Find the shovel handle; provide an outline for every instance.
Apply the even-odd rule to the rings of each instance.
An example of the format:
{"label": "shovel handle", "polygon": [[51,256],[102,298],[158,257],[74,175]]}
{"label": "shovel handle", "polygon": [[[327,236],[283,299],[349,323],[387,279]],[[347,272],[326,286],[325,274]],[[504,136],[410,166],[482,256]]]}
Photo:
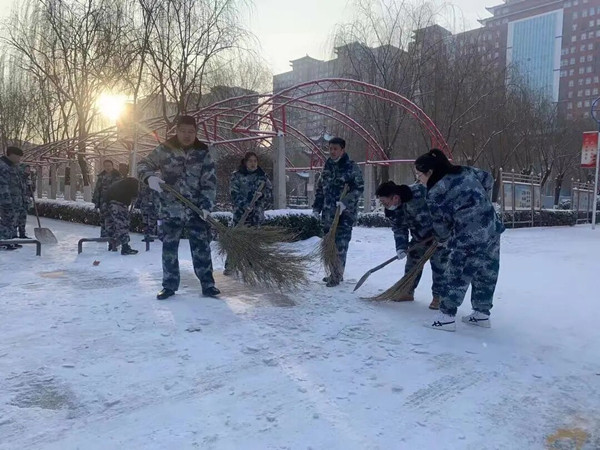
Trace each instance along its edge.
{"label": "shovel handle", "polygon": [[259,198],[259,193],[262,193],[262,191],[265,185],[265,181],[261,181],[251,201],[251,202],[245,211],[240,219],[240,220],[237,225],[238,227],[244,225],[250,213],[254,208],[255,205]]}
{"label": "shovel handle", "polygon": [[39,215],[36,201],[35,200],[35,194],[33,190],[32,186],[30,186],[30,191],[33,203],[38,225],[38,228],[41,228],[41,224]]}

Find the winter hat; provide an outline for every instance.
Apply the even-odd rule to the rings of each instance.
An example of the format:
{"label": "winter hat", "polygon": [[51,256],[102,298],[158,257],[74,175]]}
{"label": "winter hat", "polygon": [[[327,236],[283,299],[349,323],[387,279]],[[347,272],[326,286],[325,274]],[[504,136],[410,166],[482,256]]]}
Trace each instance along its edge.
{"label": "winter hat", "polygon": [[12,146],[8,146],[6,150],[6,155],[9,156],[13,154],[20,155],[18,156],[23,156],[23,152],[20,148]]}
{"label": "winter hat", "polygon": [[184,116],[179,116],[176,120],[176,124],[177,126],[182,125],[191,125],[197,128],[197,126],[196,119],[192,116],[186,115],[182,115]]}

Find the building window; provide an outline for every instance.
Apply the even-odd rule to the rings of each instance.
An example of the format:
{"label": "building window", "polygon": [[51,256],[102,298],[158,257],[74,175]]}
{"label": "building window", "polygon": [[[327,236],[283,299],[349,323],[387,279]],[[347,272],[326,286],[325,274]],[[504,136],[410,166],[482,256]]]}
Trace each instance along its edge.
{"label": "building window", "polygon": [[578,19],[578,12],[573,12],[572,15],[572,19],[574,20]]}
{"label": "building window", "polygon": [[596,22],[596,26],[600,26],[600,19],[597,19]]}
{"label": "building window", "polygon": [[597,31],[596,32],[596,37],[600,37],[600,30],[599,30]]}
{"label": "building window", "polygon": [[592,7],[591,9],[590,7],[589,14],[591,16],[595,15],[596,11],[594,7]]}
{"label": "building window", "polygon": [[564,70],[560,72],[560,76],[562,77],[566,77],[567,76],[567,72],[568,71]]}
{"label": "building window", "polygon": [[584,18],[588,16],[588,12],[587,10],[583,10],[582,13],[582,18]]}
{"label": "building window", "polygon": [[584,67],[580,67],[578,73],[581,75],[585,73],[585,69]]}
{"label": "building window", "polygon": [[593,69],[592,66],[588,66],[586,69],[586,73],[592,73]]}
{"label": "building window", "polygon": [[587,77],[589,78],[586,78],[585,83],[586,85],[590,85],[592,82],[592,81],[591,77]]}
{"label": "building window", "polygon": [[574,82],[573,80],[569,80],[568,86],[570,87],[574,87]]}
{"label": "building window", "polygon": [[570,61],[570,65],[574,65],[575,63],[575,58],[571,58]]}
{"label": "building window", "polygon": [[578,80],[578,84],[579,86],[583,86],[584,82],[584,79],[582,78]]}
{"label": "building window", "polygon": [[577,108],[581,108],[582,107],[582,103],[583,102],[579,101],[577,103]]}
{"label": "building window", "polygon": [[591,95],[591,91],[590,89],[586,89],[585,92],[585,96],[589,96]]}
{"label": "building window", "polygon": [[581,56],[579,60],[580,63],[584,63],[586,60],[585,56]]}
{"label": "building window", "polygon": [[588,50],[590,50],[590,51],[594,49],[594,45],[595,44],[592,43],[588,44]]}
{"label": "building window", "polygon": [[573,76],[575,74],[575,70],[574,69],[570,69],[569,72],[569,76]]}
{"label": "building window", "polygon": [[572,43],[573,42],[576,42],[577,39],[575,35],[574,34],[571,38]]}
{"label": "building window", "polygon": [[571,47],[570,51],[572,52],[570,53],[575,53],[576,51],[576,47]]}
{"label": "building window", "polygon": [[594,76],[594,83],[599,83],[600,81],[600,76]]}
{"label": "building window", "polygon": [[586,110],[583,114],[584,119],[585,118],[589,118],[590,117],[590,113],[587,111]]}
{"label": "building window", "polygon": [[589,25],[590,28],[593,28],[595,24],[595,21],[594,20],[590,20]]}
{"label": "building window", "polygon": [[576,25],[578,24],[573,24],[572,26],[572,30],[573,32],[577,31],[578,26]]}
{"label": "building window", "polygon": [[577,97],[582,97],[583,95],[583,90],[579,90],[577,94]]}
{"label": "building window", "polygon": [[597,95],[599,94],[599,90],[598,88],[594,88],[592,92],[594,93],[591,95]]}
{"label": "building window", "polygon": [[589,108],[591,105],[589,100],[586,100],[584,103],[584,107]]}
{"label": "building window", "polygon": [[583,43],[580,47],[580,51],[582,52],[585,51],[586,47],[585,43],[584,45]]}
{"label": "building window", "polygon": [[581,40],[586,40],[587,36],[587,34],[583,33],[581,36]]}
{"label": "building window", "polygon": [[592,31],[588,33],[588,38],[591,39],[594,37],[594,32]]}
{"label": "building window", "polygon": [[570,101],[567,105],[567,109],[571,110],[572,108],[573,110],[573,105]]}
{"label": "building window", "polygon": [[586,59],[587,59],[587,62],[592,62],[593,60],[593,55],[588,55]]}
{"label": "building window", "polygon": [[569,99],[573,98],[573,92],[571,91],[568,92],[568,97]]}

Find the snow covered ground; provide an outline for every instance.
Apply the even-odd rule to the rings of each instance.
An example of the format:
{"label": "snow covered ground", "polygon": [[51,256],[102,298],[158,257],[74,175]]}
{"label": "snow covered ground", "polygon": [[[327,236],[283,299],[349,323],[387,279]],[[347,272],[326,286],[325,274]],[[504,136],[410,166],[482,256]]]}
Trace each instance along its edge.
{"label": "snow covered ground", "polygon": [[[374,304],[351,292],[355,282],[368,269],[393,255],[391,230],[356,228],[350,250],[347,283],[330,290],[317,281],[323,276],[315,269],[313,286],[285,296],[237,294],[240,289],[218,277],[224,296],[220,299],[200,298],[198,283],[192,272],[187,241],[181,244],[182,288],[171,301],[155,301],[161,278],[160,249],[156,244],[146,253],[138,235],[133,237],[133,247],[143,251],[138,255],[125,257],[105,251],[105,244],[86,244],[78,257],[75,244],[80,237],[96,237],[98,228],[44,220],[61,241],[55,248],[44,247],[41,259],[29,245],[15,252],[0,252],[0,449],[489,449],[600,448],[600,328],[598,319],[600,232],[585,227],[507,231],[503,238],[501,273],[491,329],[471,328],[459,322],[456,334],[426,330],[421,324],[430,318],[430,273],[428,267],[413,304]],[[371,277],[359,292],[362,296],[376,293],[397,281],[403,266],[397,262]],[[297,244],[305,250],[316,244],[317,239]],[[223,268],[221,259],[215,256],[215,269]],[[458,313],[470,312],[468,301]]]}

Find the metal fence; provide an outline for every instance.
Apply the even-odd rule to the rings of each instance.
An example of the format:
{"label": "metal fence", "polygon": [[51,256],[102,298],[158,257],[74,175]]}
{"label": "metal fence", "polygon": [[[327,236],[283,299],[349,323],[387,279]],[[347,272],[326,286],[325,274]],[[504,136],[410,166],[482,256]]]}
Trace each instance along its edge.
{"label": "metal fence", "polygon": [[[541,211],[541,177],[537,175],[528,175],[518,174],[513,171],[509,172],[505,172],[501,171],[501,190],[500,194],[502,212],[512,212],[511,217],[511,221],[513,228],[517,225],[529,225],[534,226],[535,211]],[[516,214],[517,211],[522,211],[529,212],[529,214]]]}

